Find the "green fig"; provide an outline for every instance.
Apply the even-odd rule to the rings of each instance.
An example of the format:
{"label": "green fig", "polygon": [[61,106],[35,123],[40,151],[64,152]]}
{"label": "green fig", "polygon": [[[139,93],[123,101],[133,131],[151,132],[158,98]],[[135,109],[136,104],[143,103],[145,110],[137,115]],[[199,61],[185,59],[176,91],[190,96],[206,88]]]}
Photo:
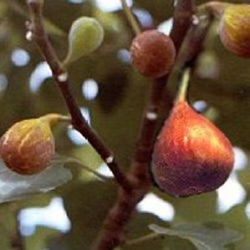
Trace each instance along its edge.
{"label": "green fig", "polygon": [[76,20],[73,23],[71,27],[69,32],[68,37],[69,46],[68,53],[65,60],[64,61],[64,65],[67,65],[77,60],[83,56],[90,54],[100,46],[103,40],[104,36],[104,31],[101,25],[95,18],[89,17],[81,17]]}
{"label": "green fig", "polygon": [[165,122],[158,136],[158,138],[154,146],[152,161],[152,172],[154,179],[160,188],[172,196],[187,196],[199,194],[215,190],[223,184],[227,179],[234,165],[234,155],[232,145],[225,135],[212,123],[200,114],[197,113],[187,102],[184,97],[185,90],[182,89],[176,101],[169,117]]}
{"label": "green fig", "polygon": [[146,77],[155,78],[161,77],[169,72],[173,66],[175,60],[176,52],[173,42],[170,37],[156,30],[148,30],[141,33],[134,38],[131,45],[130,50],[131,54],[132,64],[136,70]]}
{"label": "green fig", "polygon": [[16,123],[8,129],[0,139],[0,154],[7,167],[16,172],[20,174],[25,175],[35,174],[40,172],[49,166],[55,153],[55,143],[51,128],[52,125],[60,120],[64,120],[69,118],[56,114],[49,114],[39,118],[23,120]]}

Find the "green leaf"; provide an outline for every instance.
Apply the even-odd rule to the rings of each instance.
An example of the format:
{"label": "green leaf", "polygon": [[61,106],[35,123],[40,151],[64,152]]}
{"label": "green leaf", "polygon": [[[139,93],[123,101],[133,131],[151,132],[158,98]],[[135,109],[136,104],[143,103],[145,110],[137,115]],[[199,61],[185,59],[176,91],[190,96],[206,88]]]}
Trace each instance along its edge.
{"label": "green leaf", "polygon": [[165,228],[152,224],[149,227],[150,229],[159,234],[164,235],[176,236],[185,239],[189,240],[196,246],[198,250],[226,250],[225,246],[231,243],[233,243],[242,239],[242,234],[237,231],[221,226],[215,225],[217,226],[199,224],[191,223],[189,224],[181,224],[174,226],[171,228]]}
{"label": "green leaf", "polygon": [[31,194],[42,192],[47,192],[69,181],[72,177],[71,172],[67,169],[62,166],[64,165],[60,163],[58,164],[53,164],[49,167],[43,171],[37,174],[31,175],[21,175],[14,172],[5,166],[4,162],[0,158],[0,203],[20,199],[25,197]]}

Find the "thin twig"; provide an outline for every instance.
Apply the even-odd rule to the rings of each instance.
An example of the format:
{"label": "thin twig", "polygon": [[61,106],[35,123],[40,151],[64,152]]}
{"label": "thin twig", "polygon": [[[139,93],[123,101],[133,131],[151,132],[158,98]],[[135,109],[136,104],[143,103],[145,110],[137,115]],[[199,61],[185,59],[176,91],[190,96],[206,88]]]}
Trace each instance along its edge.
{"label": "thin twig", "polygon": [[204,48],[204,41],[206,37],[208,31],[213,20],[213,17],[210,15],[205,16],[201,15],[203,16],[195,16],[194,15],[192,24],[189,29],[181,47],[180,52],[177,59],[176,67],[181,71],[182,71],[184,67],[188,66],[192,67],[197,57],[201,52]]}
{"label": "thin twig", "polygon": [[27,28],[31,34],[31,38],[35,41],[39,48],[41,53],[45,58],[51,69],[55,80],[60,91],[63,96],[72,119],[72,123],[73,127],[81,133],[89,142],[98,153],[110,169],[114,176],[116,180],[125,190],[130,191],[131,189],[131,184],[126,175],[122,170],[118,164],[113,154],[106,146],[96,132],[91,128],[86,120],[83,116],[75,100],[70,88],[70,84],[67,71],[62,67],[62,64],[54,50],[49,40],[46,32],[44,28],[43,19],[42,13],[43,1],[39,0],[26,0],[29,7],[31,16],[31,22],[27,24]]}
{"label": "thin twig", "polygon": [[135,34],[138,35],[141,31],[139,25],[136,20],[131,11],[131,10],[127,4],[126,0],[121,0],[121,3],[126,16]]}
{"label": "thin twig", "polygon": [[[5,1],[9,8],[10,8],[19,15],[27,19],[28,17],[29,19],[29,14],[27,8],[24,7],[19,1],[13,0],[5,0]],[[47,28],[47,32],[50,34],[59,35],[57,36],[62,36],[62,37],[67,35],[66,33],[52,22],[46,18],[45,17],[44,22],[43,20],[45,28]]]}
{"label": "thin twig", "polygon": [[170,36],[172,39],[175,45],[177,51],[180,49],[181,45],[189,27],[192,22],[192,17],[195,11],[195,0],[184,0],[186,1],[181,0],[177,0],[175,4],[175,8],[173,16],[173,27],[171,31]]}
{"label": "thin twig", "polygon": [[80,159],[78,159],[71,157],[64,157],[66,158],[62,161],[66,163],[68,162],[69,163],[75,163],[79,165],[85,170],[93,174],[97,177],[103,181],[108,181],[112,178],[107,177],[102,174],[100,174],[100,173],[85,165],[83,165]]}

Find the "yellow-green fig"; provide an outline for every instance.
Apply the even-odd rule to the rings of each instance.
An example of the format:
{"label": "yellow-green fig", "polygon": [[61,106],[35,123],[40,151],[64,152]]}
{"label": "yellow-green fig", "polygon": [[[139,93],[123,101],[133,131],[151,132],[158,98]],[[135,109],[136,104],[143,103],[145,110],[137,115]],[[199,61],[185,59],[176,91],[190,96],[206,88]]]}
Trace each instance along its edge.
{"label": "yellow-green fig", "polygon": [[221,40],[224,46],[231,52],[241,57],[250,58],[250,4],[230,4],[226,6],[224,11],[222,14],[220,24],[220,30],[219,32]]}
{"label": "yellow-green fig", "polygon": [[89,17],[81,17],[76,20],[73,23],[70,29],[68,36],[69,47],[67,56],[65,60],[64,61],[64,65],[66,65],[77,60],[81,57],[90,54],[100,46],[103,40],[104,36],[104,31],[101,25],[95,18]]}
{"label": "yellow-green fig", "polygon": [[23,175],[27,175],[34,174],[38,173],[43,170],[49,166],[53,157],[55,153],[55,143],[53,135],[51,130],[51,126],[60,120],[66,119],[66,117],[56,114],[49,114],[39,118],[23,120],[16,123],[8,129],[0,139],[0,154],[7,167],[16,172]]}

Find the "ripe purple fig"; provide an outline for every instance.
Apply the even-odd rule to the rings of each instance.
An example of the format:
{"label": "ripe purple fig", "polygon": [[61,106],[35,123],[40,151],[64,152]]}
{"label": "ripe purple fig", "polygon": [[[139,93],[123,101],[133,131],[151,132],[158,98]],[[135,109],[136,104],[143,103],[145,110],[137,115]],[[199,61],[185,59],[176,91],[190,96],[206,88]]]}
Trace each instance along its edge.
{"label": "ripe purple fig", "polygon": [[156,30],[149,30],[141,33],[135,37],[133,41],[130,49],[132,61],[133,66],[143,75],[147,77],[153,78],[157,78],[162,76],[166,74],[170,71],[173,66],[176,54],[176,51],[173,43],[170,37]]}
{"label": "ripe purple fig", "polygon": [[33,119],[29,119],[18,122],[8,129],[5,133],[1,138],[0,143],[0,154],[7,167],[16,172],[20,174],[25,175],[35,174],[43,170],[49,166],[53,157],[55,153],[55,143],[51,128],[52,125],[60,120],[65,120],[66,117],[56,114],[49,114],[39,118]]}
{"label": "ripe purple fig", "polygon": [[227,179],[233,167],[234,161],[234,153],[230,142],[227,138],[217,127],[204,117],[196,112],[187,102],[183,96],[185,90],[177,99],[169,117],[165,122],[164,126],[160,132],[154,148],[152,164],[152,173],[155,180],[159,187],[169,194],[175,196],[187,196],[199,194],[215,190],[223,184]]}

